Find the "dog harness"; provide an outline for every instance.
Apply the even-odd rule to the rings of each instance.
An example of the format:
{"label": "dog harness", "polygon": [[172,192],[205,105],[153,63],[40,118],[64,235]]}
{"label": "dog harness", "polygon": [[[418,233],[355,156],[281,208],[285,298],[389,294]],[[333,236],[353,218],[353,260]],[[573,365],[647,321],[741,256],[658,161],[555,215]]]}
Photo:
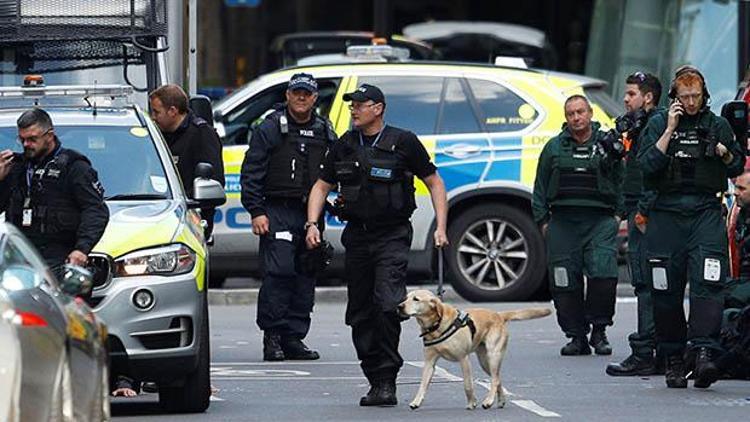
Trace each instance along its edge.
{"label": "dog harness", "polygon": [[[468,326],[470,330],[472,341],[477,329],[469,315],[459,310],[456,319],[451,324],[438,338],[431,340],[422,339],[424,346],[432,346],[444,342],[457,332],[461,328]],[[442,321],[442,317],[438,322],[420,335],[422,337],[438,330]]]}

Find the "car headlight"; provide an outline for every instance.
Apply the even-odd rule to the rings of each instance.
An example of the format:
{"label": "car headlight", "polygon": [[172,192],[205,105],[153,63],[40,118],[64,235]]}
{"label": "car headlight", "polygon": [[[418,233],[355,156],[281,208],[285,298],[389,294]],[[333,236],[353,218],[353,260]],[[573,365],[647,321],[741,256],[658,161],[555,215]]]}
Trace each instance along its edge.
{"label": "car headlight", "polygon": [[123,256],[115,260],[115,275],[121,277],[141,275],[175,275],[189,272],[193,269],[195,262],[195,252],[185,245],[181,244],[172,244],[172,245],[136,251]]}

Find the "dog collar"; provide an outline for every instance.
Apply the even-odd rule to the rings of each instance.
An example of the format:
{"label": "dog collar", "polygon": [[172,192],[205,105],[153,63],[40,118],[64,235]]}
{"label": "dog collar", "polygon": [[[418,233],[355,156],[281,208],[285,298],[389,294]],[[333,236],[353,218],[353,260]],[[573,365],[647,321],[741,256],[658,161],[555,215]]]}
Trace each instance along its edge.
{"label": "dog collar", "polygon": [[[469,315],[459,310],[456,319],[451,324],[438,338],[431,340],[422,339],[424,346],[432,346],[444,342],[462,328],[468,326],[470,330],[472,339],[474,337],[476,330],[475,326]],[[437,327],[433,326],[421,335],[422,337],[428,333],[436,331]],[[439,325],[440,321],[438,321],[438,327]]]}

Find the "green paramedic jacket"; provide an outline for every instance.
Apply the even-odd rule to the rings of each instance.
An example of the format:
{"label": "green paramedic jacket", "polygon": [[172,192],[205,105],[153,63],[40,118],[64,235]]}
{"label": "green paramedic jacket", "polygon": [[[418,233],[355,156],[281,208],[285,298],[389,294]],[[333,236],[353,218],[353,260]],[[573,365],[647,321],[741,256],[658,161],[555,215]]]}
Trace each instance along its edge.
{"label": "green paramedic jacket", "polygon": [[[644,175],[644,189],[656,191],[657,196],[652,208],[663,210],[686,213],[691,213],[713,207],[720,207],[721,202],[719,193],[727,189],[727,178],[735,177],[743,172],[745,161],[745,149],[737,143],[727,120],[712,113],[707,107],[694,116],[682,115],[673,136],[667,154],[662,153],[655,144],[667,128],[668,110],[661,110],[650,119],[641,137],[641,147],[638,154],[638,159]],[[694,160],[702,167],[690,172],[680,170],[682,165],[674,156],[679,136],[688,136],[696,130],[702,130],[704,134],[715,137],[716,141],[726,146],[733,156],[731,163],[724,164],[719,157],[701,158]],[[678,176],[681,181],[674,181]],[[697,176],[691,179],[690,174]]]}
{"label": "green paramedic jacket", "polygon": [[532,203],[533,216],[536,224],[542,224],[548,221],[552,207],[587,207],[607,210],[611,210],[613,215],[623,216],[624,208],[622,192],[623,166],[622,160],[594,153],[596,144],[606,133],[599,130],[600,126],[599,122],[592,122],[592,137],[582,144],[577,143],[568,129],[567,125],[563,126],[562,132],[545,145],[540,156],[535,179]]}

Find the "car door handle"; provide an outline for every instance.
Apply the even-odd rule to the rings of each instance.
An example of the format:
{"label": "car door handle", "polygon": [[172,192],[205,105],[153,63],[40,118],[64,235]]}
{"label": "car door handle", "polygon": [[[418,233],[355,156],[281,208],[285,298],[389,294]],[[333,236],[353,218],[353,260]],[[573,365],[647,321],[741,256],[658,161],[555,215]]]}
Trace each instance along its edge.
{"label": "car door handle", "polygon": [[481,153],[482,149],[480,146],[471,144],[456,144],[443,149],[443,151],[445,154],[455,158],[466,158],[470,156],[476,155]]}

